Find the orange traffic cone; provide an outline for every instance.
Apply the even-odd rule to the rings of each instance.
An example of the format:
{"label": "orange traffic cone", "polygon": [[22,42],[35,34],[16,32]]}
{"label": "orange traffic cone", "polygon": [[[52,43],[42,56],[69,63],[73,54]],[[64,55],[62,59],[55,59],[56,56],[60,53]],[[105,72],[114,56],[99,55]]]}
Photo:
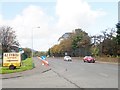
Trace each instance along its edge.
{"label": "orange traffic cone", "polygon": [[44,65],[43,61],[42,64],[43,65]]}
{"label": "orange traffic cone", "polygon": [[44,65],[49,66],[49,64],[47,60],[42,60],[42,63],[44,63]]}

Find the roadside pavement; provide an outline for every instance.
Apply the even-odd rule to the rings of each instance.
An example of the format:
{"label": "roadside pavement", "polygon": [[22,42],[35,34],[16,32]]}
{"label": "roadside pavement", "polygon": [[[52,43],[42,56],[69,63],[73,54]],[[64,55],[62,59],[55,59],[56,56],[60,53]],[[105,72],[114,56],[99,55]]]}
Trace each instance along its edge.
{"label": "roadside pavement", "polygon": [[35,67],[31,70],[29,70],[21,72],[14,73],[8,74],[2,74],[0,77],[0,79],[5,79],[16,78],[20,77],[29,76],[35,74],[40,74],[50,70],[52,69],[48,66],[42,65],[42,64],[41,60],[37,58],[33,58],[34,65]]}

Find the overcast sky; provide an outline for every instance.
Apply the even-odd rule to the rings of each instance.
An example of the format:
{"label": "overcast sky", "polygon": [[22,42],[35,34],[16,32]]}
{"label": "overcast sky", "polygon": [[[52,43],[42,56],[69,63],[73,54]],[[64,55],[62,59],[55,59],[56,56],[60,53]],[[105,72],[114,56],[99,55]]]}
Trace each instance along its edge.
{"label": "overcast sky", "polygon": [[115,28],[115,25],[118,21],[118,1],[116,0],[22,0],[18,2],[18,0],[1,0],[0,5],[0,26],[1,26],[5,25],[10,26],[14,28],[12,29],[16,31],[17,38],[21,45],[21,47],[27,47],[32,48],[32,35],[33,37],[33,48],[36,50],[41,51],[45,51],[58,42],[57,40],[65,33],[67,32],[71,32],[75,29],[80,28],[85,31],[91,35],[99,34],[104,30],[108,28]]}

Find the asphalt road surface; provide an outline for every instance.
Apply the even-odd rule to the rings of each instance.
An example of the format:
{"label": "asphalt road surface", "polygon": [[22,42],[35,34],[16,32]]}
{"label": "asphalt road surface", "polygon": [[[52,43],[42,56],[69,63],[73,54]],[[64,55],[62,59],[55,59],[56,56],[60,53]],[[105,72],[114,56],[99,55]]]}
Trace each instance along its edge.
{"label": "asphalt road surface", "polygon": [[[48,59],[50,66],[51,70],[48,71],[44,73],[38,73],[38,72],[31,75],[17,78],[5,79],[2,80],[2,87],[5,88],[118,88],[118,66],[117,64],[99,63],[100,62],[92,63],[85,63],[81,60],[75,59],[74,58],[72,62],[64,61],[63,58],[48,58]],[[37,59],[36,57],[35,60]]]}

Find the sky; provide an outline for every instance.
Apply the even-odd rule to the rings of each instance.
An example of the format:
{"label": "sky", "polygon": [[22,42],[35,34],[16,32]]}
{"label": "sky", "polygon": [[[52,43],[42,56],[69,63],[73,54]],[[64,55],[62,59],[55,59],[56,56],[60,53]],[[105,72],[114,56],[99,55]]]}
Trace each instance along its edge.
{"label": "sky", "polygon": [[67,32],[71,32],[74,30],[79,28],[85,31],[90,35],[95,35],[99,34],[106,29],[111,28],[115,28],[116,26],[115,25],[118,21],[118,0],[1,0],[0,3],[0,26],[8,26],[12,27],[15,32],[16,30],[17,39],[22,47],[24,48],[29,47],[27,48],[32,48],[38,51],[47,51],[49,48],[58,43],[58,39],[65,33]]}

